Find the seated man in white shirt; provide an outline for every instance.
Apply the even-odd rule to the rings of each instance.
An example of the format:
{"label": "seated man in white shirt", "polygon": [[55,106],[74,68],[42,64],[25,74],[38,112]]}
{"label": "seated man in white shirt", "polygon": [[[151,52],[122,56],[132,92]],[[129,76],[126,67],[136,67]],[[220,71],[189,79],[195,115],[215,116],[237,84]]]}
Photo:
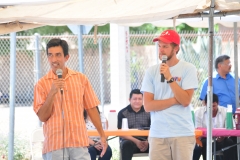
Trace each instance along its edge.
{"label": "seated man in white shirt", "polygon": [[[226,122],[226,116],[227,108],[219,106],[218,103],[219,103],[218,96],[215,94],[213,94],[212,113],[212,124],[213,128],[225,128]],[[205,97],[205,105],[204,107],[200,107],[195,111],[195,115],[196,127],[207,128],[207,119],[208,121],[207,114],[207,108],[205,107],[207,103],[207,94]],[[216,145],[216,149],[217,151],[220,150],[225,147],[233,145],[235,143],[228,137],[217,137]],[[223,152],[223,160],[234,160],[235,158],[234,150],[235,148],[233,147],[229,149],[228,149]],[[206,160],[206,151],[207,147],[206,144],[207,140],[206,138],[202,138],[201,140],[203,145],[202,150],[202,152],[203,160]],[[196,146],[194,150],[197,150],[199,146]]]}

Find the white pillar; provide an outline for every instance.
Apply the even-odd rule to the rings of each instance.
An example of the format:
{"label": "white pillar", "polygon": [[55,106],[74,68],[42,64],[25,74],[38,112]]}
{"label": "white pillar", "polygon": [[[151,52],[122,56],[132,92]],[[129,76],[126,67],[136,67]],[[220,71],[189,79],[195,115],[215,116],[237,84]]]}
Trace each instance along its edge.
{"label": "white pillar", "polygon": [[110,24],[110,58],[111,80],[111,107],[113,107],[108,109],[114,109],[119,110],[122,108],[126,107],[129,103],[128,98],[129,100],[130,86],[130,45],[129,40],[130,42],[129,33],[129,27],[124,26],[120,26],[116,24]]}

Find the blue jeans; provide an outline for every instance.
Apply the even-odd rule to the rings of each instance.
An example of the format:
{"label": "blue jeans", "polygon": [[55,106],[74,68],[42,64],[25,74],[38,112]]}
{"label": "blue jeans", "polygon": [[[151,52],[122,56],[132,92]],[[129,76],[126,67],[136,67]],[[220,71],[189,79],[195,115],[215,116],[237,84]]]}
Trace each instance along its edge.
{"label": "blue jeans", "polygon": [[[88,148],[88,151],[90,155],[91,159],[92,160],[96,160],[96,156],[101,154],[101,151],[97,150],[94,146],[92,146]],[[99,159],[97,160],[110,160],[112,156],[112,151],[110,147],[109,145],[103,157],[99,157]]]}
{"label": "blue jeans", "polygon": [[193,160],[199,160],[200,156],[201,158],[202,151],[202,147],[201,147],[197,145],[196,144],[194,149],[193,156]]}

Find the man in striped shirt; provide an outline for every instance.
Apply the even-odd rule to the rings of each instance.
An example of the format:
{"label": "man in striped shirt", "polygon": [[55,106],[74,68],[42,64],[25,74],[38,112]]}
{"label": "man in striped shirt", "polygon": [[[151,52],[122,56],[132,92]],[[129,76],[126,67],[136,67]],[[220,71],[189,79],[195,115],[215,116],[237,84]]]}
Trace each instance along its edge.
{"label": "man in striped shirt", "polygon": [[[48,61],[50,65],[51,70],[36,83],[34,90],[34,111],[42,122],[44,122],[43,129],[45,138],[43,148],[43,156],[44,160],[57,160],[62,159],[73,160],[90,160],[90,158],[87,147],[89,145],[87,132],[83,114],[85,108],[87,112],[98,131],[101,137],[101,141],[103,148],[100,156],[103,156],[108,146],[104,132],[102,128],[99,114],[96,108],[99,104],[99,100],[93,90],[88,78],[83,74],[72,70],[66,67],[65,64],[69,58],[68,45],[66,41],[59,39],[53,39],[48,42],[46,49]],[[56,74],[57,69],[62,69],[62,78],[58,78]]]}

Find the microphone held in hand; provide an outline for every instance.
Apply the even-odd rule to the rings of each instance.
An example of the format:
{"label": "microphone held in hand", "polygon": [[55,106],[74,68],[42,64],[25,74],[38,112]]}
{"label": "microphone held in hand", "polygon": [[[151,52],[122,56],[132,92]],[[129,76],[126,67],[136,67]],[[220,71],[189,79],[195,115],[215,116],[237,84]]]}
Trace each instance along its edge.
{"label": "microphone held in hand", "polygon": [[[167,59],[167,57],[168,56],[164,55],[162,57],[162,63],[166,63]],[[165,78],[163,74],[161,74],[161,82],[164,82],[165,80]]]}
{"label": "microphone held in hand", "polygon": [[[58,69],[57,68],[56,73],[58,77],[58,78],[62,78],[63,71],[61,70],[63,69]],[[61,87],[60,92],[61,90],[61,94],[63,94],[63,89]]]}

